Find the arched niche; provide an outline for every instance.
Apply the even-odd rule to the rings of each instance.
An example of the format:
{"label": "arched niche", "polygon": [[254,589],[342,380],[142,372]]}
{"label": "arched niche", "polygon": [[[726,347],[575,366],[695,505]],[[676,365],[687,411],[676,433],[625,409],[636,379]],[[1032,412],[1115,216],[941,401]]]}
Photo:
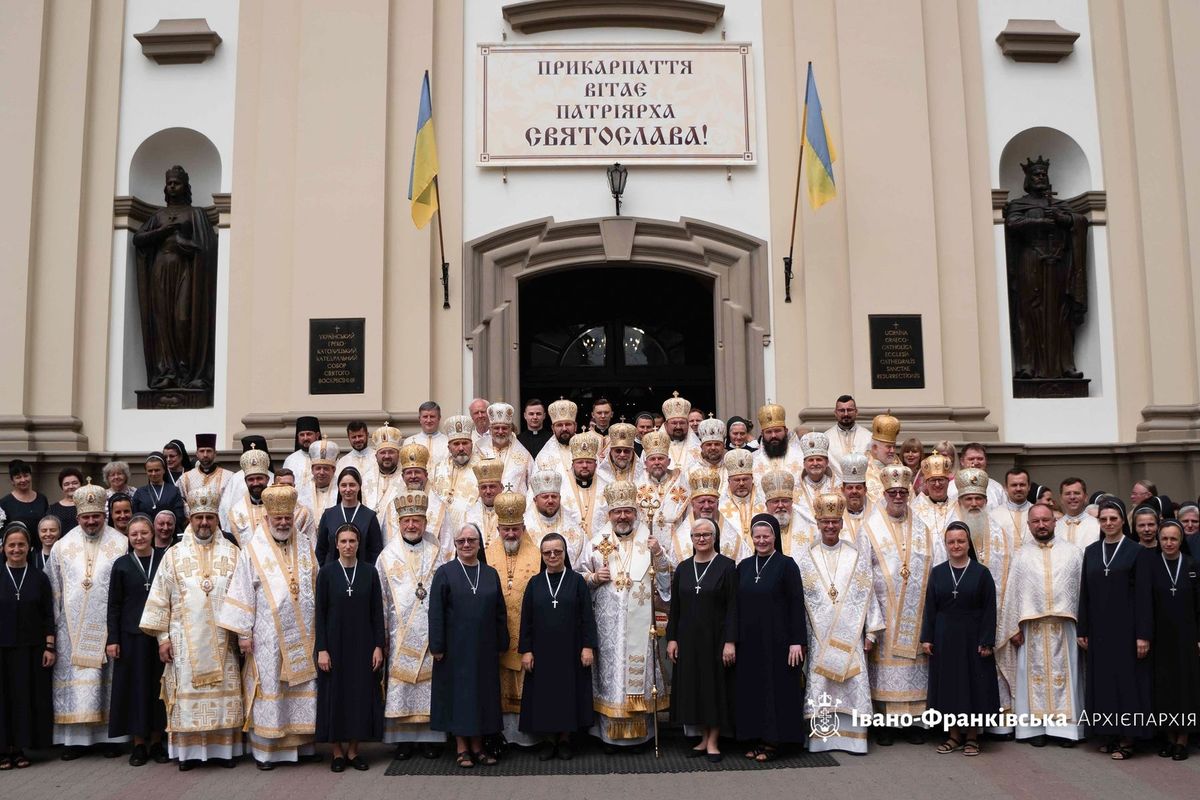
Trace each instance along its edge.
{"label": "arched niche", "polygon": [[162,205],[166,169],[177,164],[183,166],[188,172],[193,192],[193,205],[208,206],[213,204],[213,194],[220,192],[222,172],[221,160],[217,147],[203,134],[190,128],[174,127],[160,130],[144,140],[134,153],[130,166],[129,192],[132,196],[152,205]]}
{"label": "arched niche", "polygon": [[1048,127],[1032,127],[1013,136],[1003,149],[999,164],[999,188],[1008,190],[1010,199],[1024,195],[1024,173],[1020,165],[1030,158],[1035,159],[1041,156],[1050,161],[1050,178],[1057,196],[1062,199],[1075,197],[1093,189],[1090,166],[1084,151],[1071,137],[1059,130]]}

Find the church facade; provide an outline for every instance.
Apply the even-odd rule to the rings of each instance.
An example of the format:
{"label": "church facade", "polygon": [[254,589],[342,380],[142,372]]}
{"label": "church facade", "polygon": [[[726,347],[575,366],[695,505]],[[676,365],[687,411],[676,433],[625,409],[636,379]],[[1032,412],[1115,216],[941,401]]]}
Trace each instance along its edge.
{"label": "church facade", "polygon": [[[1194,496],[1200,468],[1200,258],[1200,104],[1195,80],[1200,13],[1191,3],[1005,0],[779,0],[618,2],[377,0],[89,0],[69,5],[30,0],[0,6],[0,72],[12,77],[0,115],[5,290],[0,313],[8,355],[0,393],[0,461],[23,456],[44,468],[148,451],[197,431],[216,431],[225,450],[245,431],[288,443],[296,416],[316,413],[331,433],[354,417],[415,429],[417,405],[432,397],[452,414],[476,396],[505,401],[612,398],[618,415],[654,408],[676,390],[707,413],[750,416],[767,399],[785,405],[795,424],[830,425],[835,397],[852,393],[864,413],[891,408],[909,436],[995,443],[995,464],[1044,465],[1116,488],[1152,471],[1172,495]],[[212,403],[199,408],[138,408],[145,381],[133,235],[163,200],[163,173],[175,163],[188,169],[194,199],[217,227]],[[1084,396],[1023,397],[1014,385],[1003,204],[1024,194],[1022,163],[1045,157],[1055,193],[1087,222],[1087,309],[1074,339]],[[810,61],[831,146],[837,197],[814,210],[796,174]],[[409,211],[410,170],[424,72],[429,71],[441,218],[418,230]],[[618,215],[607,170],[616,161],[627,170]],[[346,331],[356,339],[331,362],[329,347]]]}

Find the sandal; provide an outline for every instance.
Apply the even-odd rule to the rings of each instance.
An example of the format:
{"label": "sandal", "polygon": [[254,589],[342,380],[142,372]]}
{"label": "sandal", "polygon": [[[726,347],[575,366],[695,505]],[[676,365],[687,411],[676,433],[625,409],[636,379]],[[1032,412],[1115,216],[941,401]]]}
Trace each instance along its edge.
{"label": "sandal", "polygon": [[1112,754],[1118,749],[1118,740],[1114,739],[1109,739],[1106,743],[1098,748],[1098,752],[1105,754]]}
{"label": "sandal", "polygon": [[476,762],[482,766],[494,766],[498,764],[497,758],[485,751],[480,751],[473,754]]}
{"label": "sandal", "polygon": [[461,751],[457,753],[456,762],[457,766],[464,769],[473,768],[475,765],[472,754],[467,751]]}
{"label": "sandal", "polygon": [[5,771],[13,769],[13,762],[11,756],[4,756],[0,758],[0,771]]}
{"label": "sandal", "polygon": [[969,757],[981,755],[981,750],[977,740],[967,739],[963,748],[964,755]]}
{"label": "sandal", "polygon": [[963,744],[958,740],[953,737],[949,737],[935,749],[938,754],[948,754],[956,751],[962,748]]}
{"label": "sandal", "polygon": [[757,746],[752,748],[745,753],[745,758],[752,760],[756,760],[759,755],[763,752],[762,746]]}
{"label": "sandal", "polygon": [[31,764],[30,760],[20,749],[13,754],[13,760],[14,766],[18,769],[28,768]]}
{"label": "sandal", "polygon": [[777,748],[772,746],[764,746],[760,748],[755,760],[759,763],[768,763],[774,761],[779,757]]}
{"label": "sandal", "polygon": [[1123,745],[1119,745],[1111,751],[1110,758],[1114,760],[1129,760],[1133,755],[1133,751],[1131,747]]}

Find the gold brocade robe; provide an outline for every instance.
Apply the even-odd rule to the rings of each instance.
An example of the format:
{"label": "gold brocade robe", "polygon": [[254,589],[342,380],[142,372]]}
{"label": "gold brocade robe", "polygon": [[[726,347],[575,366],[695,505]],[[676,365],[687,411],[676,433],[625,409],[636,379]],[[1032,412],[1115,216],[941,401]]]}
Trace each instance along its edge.
{"label": "gold brocade robe", "polygon": [[205,474],[198,466],[184,473],[176,485],[184,499],[185,507],[190,515],[190,494],[203,487],[211,488],[223,496],[231,480],[233,473],[221,467],[215,467],[211,473]]}
{"label": "gold brocade robe", "polygon": [[504,550],[502,537],[496,537],[486,548],[486,562],[498,572],[506,609],[509,638],[509,649],[500,656],[501,707],[503,713],[520,713],[523,682],[521,655],[518,651],[522,605],[527,584],[539,571],[541,563],[539,548],[527,531],[520,540],[520,546],[516,554],[510,555]]}

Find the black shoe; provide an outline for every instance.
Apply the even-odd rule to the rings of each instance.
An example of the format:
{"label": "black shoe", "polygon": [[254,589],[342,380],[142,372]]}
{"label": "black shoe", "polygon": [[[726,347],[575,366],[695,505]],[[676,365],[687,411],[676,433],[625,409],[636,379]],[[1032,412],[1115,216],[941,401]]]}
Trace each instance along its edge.
{"label": "black shoe", "polygon": [[179,771],[184,772],[190,771],[195,767],[197,762],[194,760],[184,760],[180,759],[178,763],[178,767]]}
{"label": "black shoe", "polygon": [[1066,739],[1058,739],[1057,743],[1060,748],[1073,748],[1076,746],[1076,742],[1074,740]]}
{"label": "black shoe", "polygon": [[349,761],[350,765],[357,771],[365,771],[369,770],[369,764],[361,754],[356,756]]}
{"label": "black shoe", "polygon": [[700,758],[707,755],[707,751],[703,748],[698,749],[694,748],[690,748],[687,753],[687,758],[691,759]]}
{"label": "black shoe", "polygon": [[145,744],[136,744],[133,748],[129,757],[128,762],[130,766],[139,767],[145,765],[149,759],[149,755]]}
{"label": "black shoe", "polygon": [[86,748],[82,746],[67,746],[64,750],[60,757],[62,761],[72,761],[78,759],[84,755]]}
{"label": "black shoe", "polygon": [[422,750],[422,756],[427,759],[434,760],[439,758],[442,756],[444,748],[442,745],[428,743],[423,745]]}
{"label": "black shoe", "polygon": [[706,753],[707,759],[710,763],[720,763],[723,759],[723,753]]}
{"label": "black shoe", "polygon": [[541,762],[545,762],[555,759],[557,752],[557,748],[556,744],[552,742],[549,742],[544,745],[543,751],[539,754],[538,759]]}
{"label": "black shoe", "polygon": [[1187,760],[1189,756],[1188,747],[1186,744],[1177,744],[1174,748],[1172,759],[1176,761],[1180,761]]}
{"label": "black shoe", "polygon": [[166,748],[161,741],[151,745],[149,749],[149,758],[159,764],[167,763],[171,760]]}
{"label": "black shoe", "polygon": [[568,761],[573,758],[573,748],[569,741],[560,741],[557,746],[558,759]]}
{"label": "black shoe", "polygon": [[218,761],[222,767],[228,769],[234,769],[237,765],[237,758],[229,758],[227,759],[222,759]]}
{"label": "black shoe", "polygon": [[922,728],[914,728],[909,729],[906,736],[908,743],[916,745],[922,745],[926,743],[926,731]]}
{"label": "black shoe", "polygon": [[1029,740],[1030,745],[1036,748],[1042,748],[1046,746],[1047,742],[1047,737],[1044,735],[1038,735]]}
{"label": "black shoe", "polygon": [[411,759],[415,751],[415,744],[408,742],[404,742],[397,745],[393,756],[395,760],[405,761]]}
{"label": "black shoe", "polygon": [[264,771],[270,771],[275,769],[274,763],[269,761],[262,761],[256,760],[255,762],[257,770]]}
{"label": "black shoe", "polygon": [[331,772],[340,773],[344,772],[346,765],[346,758],[338,756],[332,759],[330,767]]}
{"label": "black shoe", "polygon": [[619,749],[618,746],[608,743],[604,743],[602,747],[604,754],[609,755],[613,755],[617,753]]}
{"label": "black shoe", "polygon": [[298,755],[298,761],[301,763],[318,763],[323,760],[323,756],[317,752],[306,754]]}
{"label": "black shoe", "polygon": [[883,727],[876,732],[876,741],[879,746],[888,747],[893,745],[894,741],[894,733],[891,728]]}

